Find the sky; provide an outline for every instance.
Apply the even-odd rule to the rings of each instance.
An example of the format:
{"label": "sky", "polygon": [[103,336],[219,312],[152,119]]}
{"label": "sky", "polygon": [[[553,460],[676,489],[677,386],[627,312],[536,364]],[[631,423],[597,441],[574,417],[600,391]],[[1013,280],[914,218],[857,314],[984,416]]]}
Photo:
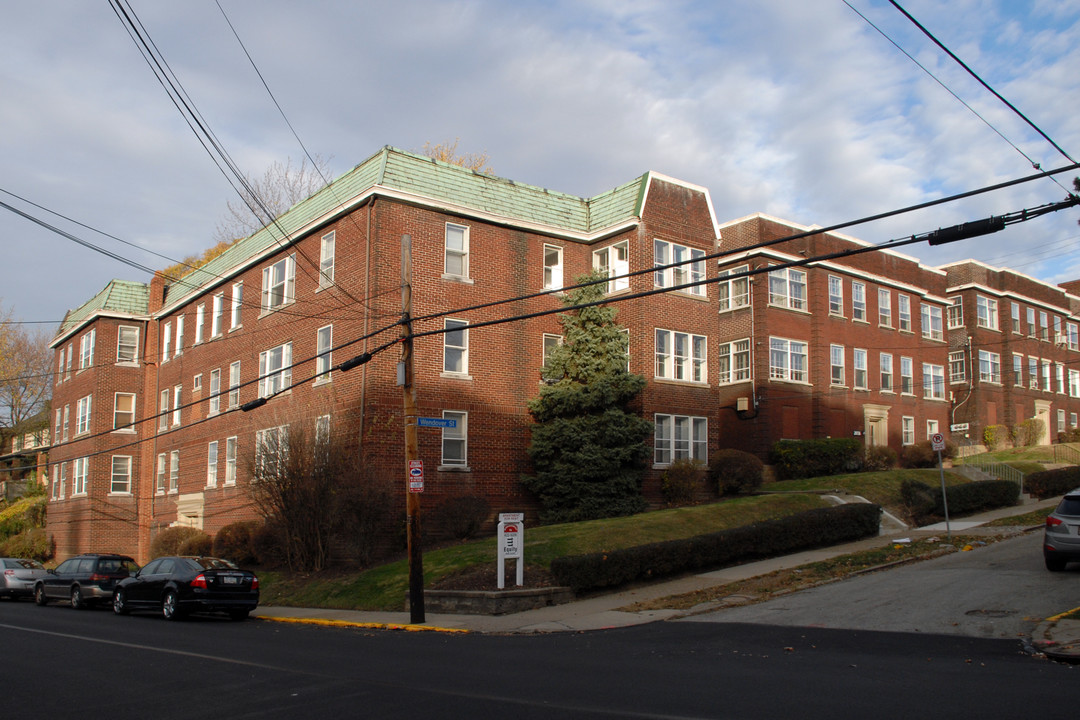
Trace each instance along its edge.
{"label": "sky", "polygon": [[[496,175],[582,197],[592,197],[652,171],[708,188],[720,223],[761,212],[803,225],[829,226],[1017,179],[1074,164],[1008,106],[992,95],[886,0],[570,0],[550,2],[481,0],[368,2],[259,0],[128,1],[213,132],[242,171],[257,178],[273,163],[300,162],[305,150],[326,159],[335,178],[388,145],[410,150],[457,140],[461,151],[487,154]],[[6,3],[0,31],[0,201],[143,266],[159,269],[208,248],[236,193],[174,107],[107,0]],[[907,11],[1073,159],[1080,156],[1080,0],[903,0]],[[64,313],[89,299],[113,278],[148,282],[149,274],[101,254],[0,207],[0,240],[7,271],[0,286],[0,305],[19,321],[54,332]],[[1071,208],[979,238],[932,248],[920,243],[903,249],[929,266],[972,257],[1053,283],[1080,278],[1080,208]],[[1079,171],[1031,182],[844,230],[845,234],[876,243],[1063,200]]]}

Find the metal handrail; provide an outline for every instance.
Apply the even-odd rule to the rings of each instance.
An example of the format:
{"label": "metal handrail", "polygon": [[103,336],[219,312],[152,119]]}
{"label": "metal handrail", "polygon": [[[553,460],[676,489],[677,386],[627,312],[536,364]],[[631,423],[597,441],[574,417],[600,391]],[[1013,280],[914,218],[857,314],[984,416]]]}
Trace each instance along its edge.
{"label": "metal handrail", "polygon": [[1022,494],[1024,486],[1024,480],[1025,474],[1016,468],[1003,463],[966,459],[963,465],[973,467],[987,474],[1002,480],[1007,480],[1018,483]]}
{"label": "metal handrail", "polygon": [[1054,462],[1080,465],[1080,451],[1068,445],[1060,444],[1056,444],[1052,446],[1054,451]]}

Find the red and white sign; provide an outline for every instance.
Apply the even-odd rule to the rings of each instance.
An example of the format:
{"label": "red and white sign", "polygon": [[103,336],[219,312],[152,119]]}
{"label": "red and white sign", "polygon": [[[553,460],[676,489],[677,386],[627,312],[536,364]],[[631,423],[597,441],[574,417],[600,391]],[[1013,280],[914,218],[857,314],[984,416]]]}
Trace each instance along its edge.
{"label": "red and white sign", "polygon": [[521,557],[521,553],[520,528],[518,524],[504,524],[502,528],[502,556],[505,558],[516,558]]}
{"label": "red and white sign", "polygon": [[932,450],[937,451],[945,450],[945,439],[943,433],[933,433],[930,438],[932,447]]}
{"label": "red and white sign", "polygon": [[423,492],[424,488],[423,467],[423,460],[411,460],[408,462],[409,488],[409,492]]}

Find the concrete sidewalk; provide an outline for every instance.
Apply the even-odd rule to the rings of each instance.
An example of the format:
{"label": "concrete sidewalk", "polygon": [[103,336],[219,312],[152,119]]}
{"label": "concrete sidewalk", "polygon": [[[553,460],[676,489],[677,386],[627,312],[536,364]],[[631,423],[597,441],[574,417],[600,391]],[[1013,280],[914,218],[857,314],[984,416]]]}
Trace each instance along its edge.
{"label": "concrete sidewalk", "polygon": [[[311,623],[352,627],[424,631],[499,633],[531,633],[576,632],[632,626],[722,607],[722,603],[689,610],[666,610],[631,612],[622,609],[635,603],[728,584],[737,581],[892,543],[904,538],[919,539],[935,536],[946,541],[946,525],[942,524],[908,530],[890,530],[879,536],[845,544],[720,569],[708,572],[523,612],[497,616],[426,613],[424,624],[411,624],[409,612],[369,612],[312,608],[260,607],[252,616],[264,620]],[[1039,509],[1052,509],[1059,500],[1056,498],[993,511],[951,522],[953,534],[992,534],[996,531],[980,527],[993,520]],[[1058,648],[1075,643],[1080,659],[1080,621],[1046,621],[1033,641],[1045,639]]]}

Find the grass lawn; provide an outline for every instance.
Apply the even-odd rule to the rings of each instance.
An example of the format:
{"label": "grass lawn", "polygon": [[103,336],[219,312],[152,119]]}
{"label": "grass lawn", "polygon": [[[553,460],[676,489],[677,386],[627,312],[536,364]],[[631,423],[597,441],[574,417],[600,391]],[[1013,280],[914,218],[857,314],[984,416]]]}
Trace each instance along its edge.
{"label": "grass lawn", "polygon": [[[941,477],[938,469],[894,469],[886,471],[858,473],[782,481],[766,485],[762,489],[766,491],[827,491],[840,490],[849,494],[858,495],[885,508],[894,510],[902,505],[900,494],[900,486],[905,479],[915,480],[934,487],[940,487]],[[946,485],[964,484],[970,480],[946,470],[944,474]]]}

